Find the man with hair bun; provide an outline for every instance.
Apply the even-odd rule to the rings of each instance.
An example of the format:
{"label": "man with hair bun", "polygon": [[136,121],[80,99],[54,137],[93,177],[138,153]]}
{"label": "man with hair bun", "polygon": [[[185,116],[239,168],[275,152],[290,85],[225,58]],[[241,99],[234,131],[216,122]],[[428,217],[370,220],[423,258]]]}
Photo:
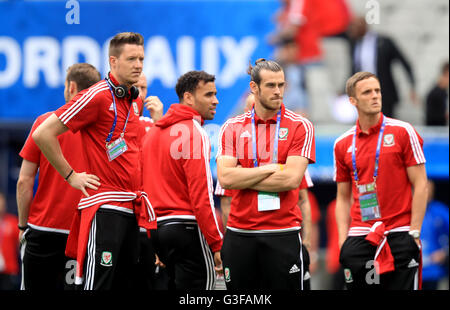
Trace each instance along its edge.
{"label": "man with hair bun", "polygon": [[315,162],[315,149],[314,128],[309,120],[285,108],[283,102],[283,96],[286,84],[283,69],[277,62],[258,58],[254,66],[249,66],[248,72],[251,77],[250,86],[255,102],[252,110],[230,119],[221,128],[219,139],[219,148],[216,160],[218,179],[222,188],[235,190],[231,204],[224,244],[221,251],[223,262],[225,283],[228,289],[287,289],[298,290],[303,289],[303,278],[302,243],[300,234],[301,222],[298,209],[299,186],[308,164]]}

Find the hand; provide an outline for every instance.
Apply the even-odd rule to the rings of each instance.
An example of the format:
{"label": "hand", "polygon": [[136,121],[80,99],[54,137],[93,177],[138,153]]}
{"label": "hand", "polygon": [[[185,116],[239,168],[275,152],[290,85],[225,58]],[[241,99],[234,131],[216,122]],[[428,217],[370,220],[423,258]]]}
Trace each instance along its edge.
{"label": "hand", "polygon": [[280,167],[280,165],[275,163],[271,163],[266,165],[261,165],[259,168],[263,170],[268,170],[272,172],[275,172],[281,170]]}
{"label": "hand", "polygon": [[220,252],[219,251],[214,253],[214,260],[215,266],[214,268],[217,274],[219,275],[223,275],[223,269],[222,262],[220,254]]}
{"label": "hand", "polygon": [[442,264],[445,262],[446,258],[447,255],[445,250],[441,249],[436,251],[431,254],[431,260],[433,263]]}
{"label": "hand", "polygon": [[422,248],[420,239],[418,238],[414,238],[414,240],[416,243],[419,249],[421,249]]}
{"label": "hand", "polygon": [[159,266],[160,268],[164,268],[166,267],[164,263],[160,260],[157,254],[155,254],[155,266]]}
{"label": "hand", "polygon": [[318,271],[319,265],[318,267],[318,263],[317,261],[315,262],[310,262],[309,269],[310,274],[312,274],[316,273],[317,269]]}
{"label": "hand", "polygon": [[86,197],[90,197],[86,190],[86,186],[87,187],[94,190],[98,190],[98,186],[100,186],[100,179],[95,175],[90,174],[86,174],[86,172],[78,173],[74,171],[67,181],[71,186],[82,191],[82,192]]}
{"label": "hand", "polygon": [[24,232],[23,230],[19,230],[19,236],[18,234],[19,244],[22,244],[24,242],[23,237]]}
{"label": "hand", "polygon": [[156,122],[163,117],[163,105],[159,98],[156,96],[150,96],[145,99],[144,104],[146,108],[149,112],[153,121]]}

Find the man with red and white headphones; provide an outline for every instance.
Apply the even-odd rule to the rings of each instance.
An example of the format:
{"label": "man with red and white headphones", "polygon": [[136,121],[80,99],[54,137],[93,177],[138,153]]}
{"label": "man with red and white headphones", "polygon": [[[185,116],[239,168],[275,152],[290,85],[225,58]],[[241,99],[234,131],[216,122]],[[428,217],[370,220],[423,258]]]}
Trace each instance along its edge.
{"label": "man with red and white headphones", "polygon": [[[106,78],[78,94],[70,101],[45,120],[35,131],[32,137],[50,163],[71,186],[80,190],[86,196],[79,201],[77,215],[72,223],[67,243],[66,255],[77,259],[77,268],[75,284],[84,284],[84,290],[115,289],[132,289],[134,284],[131,276],[138,261],[138,242],[139,226],[149,229],[156,228],[156,217],[146,194],[141,191],[140,166],[141,127],[139,120],[139,109],[137,101],[138,89],[133,85],[138,81],[143,68],[144,52],[144,38],[138,33],[126,32],[118,34],[111,39],[109,47],[109,61],[111,70]],[[84,157],[86,172],[75,171],[66,160],[61,151],[57,137],[68,130],[81,133],[84,148],[80,156]]]}

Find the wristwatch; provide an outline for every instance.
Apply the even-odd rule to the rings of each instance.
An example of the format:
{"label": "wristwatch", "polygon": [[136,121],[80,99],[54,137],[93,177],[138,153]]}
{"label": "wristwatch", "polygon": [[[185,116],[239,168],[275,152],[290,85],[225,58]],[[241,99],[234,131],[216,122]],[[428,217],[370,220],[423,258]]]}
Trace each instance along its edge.
{"label": "wristwatch", "polygon": [[411,230],[410,232],[409,230],[409,235],[411,235],[414,239],[418,239],[420,236],[420,231],[418,230]]}
{"label": "wristwatch", "polygon": [[23,226],[18,225],[18,229],[24,231],[28,228],[28,225],[27,224]]}

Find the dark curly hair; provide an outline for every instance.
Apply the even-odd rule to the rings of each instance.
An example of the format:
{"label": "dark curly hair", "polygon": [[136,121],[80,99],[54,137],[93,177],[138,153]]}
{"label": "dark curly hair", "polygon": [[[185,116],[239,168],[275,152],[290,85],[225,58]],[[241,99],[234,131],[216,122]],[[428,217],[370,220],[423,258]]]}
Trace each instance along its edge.
{"label": "dark curly hair", "polygon": [[206,83],[215,81],[215,76],[208,73],[204,71],[189,71],[181,76],[178,80],[175,89],[178,97],[181,103],[185,92],[193,93],[197,87],[200,81],[204,81]]}

